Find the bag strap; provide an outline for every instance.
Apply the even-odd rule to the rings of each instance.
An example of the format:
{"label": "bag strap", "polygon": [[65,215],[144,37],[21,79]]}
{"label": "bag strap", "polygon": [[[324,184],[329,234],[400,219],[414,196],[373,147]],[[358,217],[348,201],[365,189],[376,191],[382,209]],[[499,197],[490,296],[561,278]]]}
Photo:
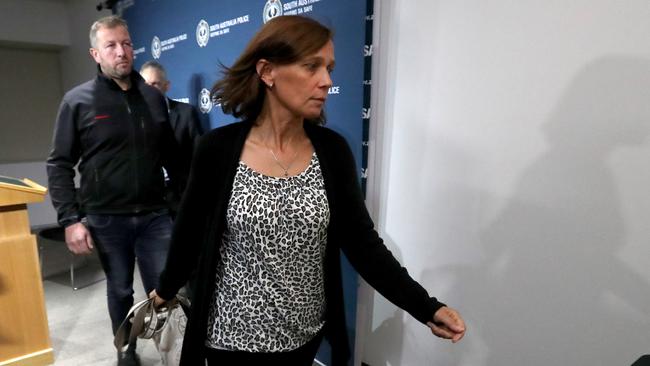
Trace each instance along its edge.
{"label": "bag strap", "polygon": [[134,317],[129,339],[129,342],[135,342],[137,337],[144,338],[150,338],[153,334],[154,330],[156,329],[159,318],[153,303],[153,300],[149,300],[142,308],[138,309]]}
{"label": "bag strap", "polygon": [[[135,333],[137,326],[133,326],[139,323],[141,328],[144,318],[144,312],[138,310],[146,306],[147,304],[153,302],[149,299],[145,299],[133,305],[130,309],[127,315],[118,328],[114,337],[114,345],[119,351],[123,351],[123,348],[129,344],[134,343],[138,333]],[[136,321],[135,316],[140,314],[141,314]]]}

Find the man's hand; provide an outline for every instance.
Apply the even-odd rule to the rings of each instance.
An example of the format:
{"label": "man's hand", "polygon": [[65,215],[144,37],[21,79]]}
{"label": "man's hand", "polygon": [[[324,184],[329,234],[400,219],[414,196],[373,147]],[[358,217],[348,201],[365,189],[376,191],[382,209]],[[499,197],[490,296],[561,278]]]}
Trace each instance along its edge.
{"label": "man's hand", "polygon": [[437,310],[434,315],[434,322],[428,322],[427,324],[431,329],[432,333],[437,336],[446,339],[451,339],[453,343],[460,341],[464,336],[466,329],[465,324],[459,313],[453,309],[445,306]]}
{"label": "man's hand", "polygon": [[79,222],[68,226],[65,229],[65,238],[68,248],[72,253],[77,254],[91,254],[94,247],[93,241],[89,231],[84,225],[85,224]]}

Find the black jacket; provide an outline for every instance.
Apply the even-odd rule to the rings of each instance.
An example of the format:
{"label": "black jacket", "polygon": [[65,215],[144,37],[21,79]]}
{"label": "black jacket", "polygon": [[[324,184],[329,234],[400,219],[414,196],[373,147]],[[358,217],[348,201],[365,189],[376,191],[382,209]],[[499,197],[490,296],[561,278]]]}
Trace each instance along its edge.
{"label": "black jacket", "polygon": [[203,134],[203,129],[201,125],[198,113],[195,107],[189,104],[176,101],[168,98],[167,101],[169,109],[169,113],[170,123],[174,132],[175,137],[180,149],[180,160],[181,164],[186,165],[188,171],[194,149],[199,137]]}
{"label": "black jacket", "polygon": [[[174,154],[178,151],[169,122],[165,100],[157,90],[147,85],[138,73],[133,70],[131,77],[132,87],[125,92],[111,79],[99,72],[96,78],[74,88],[65,94],[60,106],[54,132],[52,149],[47,160],[48,183],[52,202],[57,211],[59,223],[64,227],[77,222],[87,213],[102,214],[136,214],[166,207],[164,196],[165,185],[162,169],[163,165],[173,179],[179,172]],[[81,178],[79,192],[75,188],[73,179],[75,174],[74,168],[78,161]]]}
{"label": "black jacket", "polygon": [[[411,277],[385,246],[375,230],[366,208],[358,181],[358,174],[351,151],[343,138],[329,129],[305,123],[304,128],[313,145],[321,166],[330,212],[325,263],[325,290],[326,296],[325,335],[332,347],[332,366],[346,365],[350,354],[344,315],[340,258],[340,249],[361,276],[374,288],[396,305],[405,310],[422,323],[432,320],[434,312],[444,305],[428,295],[427,291]],[[194,286],[192,308],[184,340],[181,362],[184,366],[202,365],[203,361],[210,300],[215,287],[215,272],[219,259],[219,247],[226,223],[226,211],[242,149],[253,123],[241,122],[215,129],[202,137],[195,153],[189,180],[176,221],[166,267],[161,276],[157,293],[164,299],[172,298],[194,270],[197,269],[197,281]]]}

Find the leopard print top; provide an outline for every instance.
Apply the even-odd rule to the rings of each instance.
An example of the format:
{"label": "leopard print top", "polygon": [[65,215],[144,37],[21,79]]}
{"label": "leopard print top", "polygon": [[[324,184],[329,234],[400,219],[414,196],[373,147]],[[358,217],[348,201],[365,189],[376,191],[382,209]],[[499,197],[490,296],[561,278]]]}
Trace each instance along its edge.
{"label": "leopard print top", "polygon": [[227,211],[227,227],[220,250],[221,260],[217,267],[216,284],[210,307],[206,345],[212,348],[253,352],[279,352],[293,350],[303,345],[313,338],[322,328],[325,303],[323,266],[330,213],[318,158],[314,152],[308,167],[299,175],[286,178],[266,176],[254,171],[243,162],[239,162]]}

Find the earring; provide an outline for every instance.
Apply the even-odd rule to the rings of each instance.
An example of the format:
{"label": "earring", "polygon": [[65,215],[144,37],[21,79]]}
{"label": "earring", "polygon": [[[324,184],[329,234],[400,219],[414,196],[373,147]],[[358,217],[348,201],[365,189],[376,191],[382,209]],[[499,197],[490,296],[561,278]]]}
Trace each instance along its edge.
{"label": "earring", "polygon": [[274,84],[272,83],[274,82],[269,82],[271,83],[267,84],[268,87],[272,89]]}

